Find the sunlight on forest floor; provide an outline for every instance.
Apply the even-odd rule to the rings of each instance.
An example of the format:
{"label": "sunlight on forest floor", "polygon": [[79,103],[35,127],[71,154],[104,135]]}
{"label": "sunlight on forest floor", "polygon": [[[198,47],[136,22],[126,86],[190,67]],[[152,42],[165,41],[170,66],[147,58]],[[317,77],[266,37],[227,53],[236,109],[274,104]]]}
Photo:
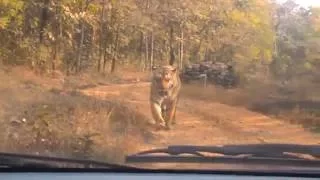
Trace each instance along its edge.
{"label": "sunlight on forest floor", "polygon": [[[61,76],[57,78],[43,78],[35,75],[29,70],[22,68],[15,68],[10,71],[0,71],[0,87],[1,91],[0,116],[2,120],[0,128],[1,151],[38,153],[44,154],[98,159],[102,158],[111,161],[122,161],[124,154],[135,152],[140,148],[139,142],[143,142],[153,136],[149,128],[149,120],[145,115],[141,114],[132,107],[124,104],[115,98],[111,98],[108,100],[91,97],[78,93],[80,89],[123,83],[135,83],[148,80],[148,75],[141,73],[129,72],[111,76],[97,76],[93,74],[84,74],[78,77],[67,77]],[[181,99],[200,100],[222,103],[231,106],[242,107],[270,116],[278,117],[288,122],[301,124],[315,132],[319,131],[320,123],[320,107],[315,102],[301,99],[292,102],[271,98],[271,95],[281,97],[276,87],[266,86],[252,86],[248,88],[225,89],[211,85],[205,88],[196,83],[194,84],[183,84]],[[135,93],[129,89],[128,93]],[[131,94],[126,94],[127,99]],[[294,99],[292,94],[289,99]]]}

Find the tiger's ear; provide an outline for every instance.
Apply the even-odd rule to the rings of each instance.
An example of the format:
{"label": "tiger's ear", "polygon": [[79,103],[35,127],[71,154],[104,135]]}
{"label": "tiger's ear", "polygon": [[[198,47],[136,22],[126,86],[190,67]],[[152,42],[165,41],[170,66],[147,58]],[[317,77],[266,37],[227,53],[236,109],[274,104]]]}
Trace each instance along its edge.
{"label": "tiger's ear", "polygon": [[174,73],[178,72],[177,71],[177,67],[173,66],[171,71]]}
{"label": "tiger's ear", "polygon": [[153,71],[157,69],[157,67],[156,66],[152,66],[152,69]]}

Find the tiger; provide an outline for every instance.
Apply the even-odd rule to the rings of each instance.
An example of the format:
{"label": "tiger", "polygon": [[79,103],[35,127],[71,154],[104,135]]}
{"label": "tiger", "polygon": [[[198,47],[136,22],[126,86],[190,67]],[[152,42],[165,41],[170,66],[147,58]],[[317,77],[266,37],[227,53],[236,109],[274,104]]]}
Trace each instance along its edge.
{"label": "tiger", "polygon": [[150,103],[152,116],[155,121],[156,125],[162,126],[164,125],[167,130],[170,130],[172,126],[176,124],[176,110],[179,98],[181,87],[181,82],[178,69],[174,66],[169,65],[165,65],[160,67],[152,67],[152,71],[153,69],[151,81],[150,98]]}

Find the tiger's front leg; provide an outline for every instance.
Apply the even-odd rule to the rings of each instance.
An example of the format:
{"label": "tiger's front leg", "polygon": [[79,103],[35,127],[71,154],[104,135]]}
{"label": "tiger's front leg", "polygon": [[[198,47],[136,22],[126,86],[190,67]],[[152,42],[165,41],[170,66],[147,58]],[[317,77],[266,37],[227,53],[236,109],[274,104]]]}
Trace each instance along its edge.
{"label": "tiger's front leg", "polygon": [[152,115],[156,123],[156,124],[161,126],[165,123],[165,119],[162,116],[162,110],[161,105],[155,102],[151,102],[151,109]]}
{"label": "tiger's front leg", "polygon": [[179,99],[178,97],[175,102],[175,106],[174,110],[173,114],[174,113],[172,121],[172,125],[176,125],[176,115],[177,107]]}
{"label": "tiger's front leg", "polygon": [[175,99],[176,100],[172,100],[168,102],[167,111],[165,121],[166,129],[170,130],[171,129],[173,124],[175,120],[174,121],[176,109],[177,100]]}

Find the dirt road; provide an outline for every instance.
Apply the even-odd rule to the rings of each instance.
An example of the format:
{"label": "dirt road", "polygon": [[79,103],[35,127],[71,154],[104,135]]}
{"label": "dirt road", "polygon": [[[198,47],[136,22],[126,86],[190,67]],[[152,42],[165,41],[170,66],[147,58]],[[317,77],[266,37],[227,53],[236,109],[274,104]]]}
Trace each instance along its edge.
{"label": "dirt road", "polygon": [[[289,143],[316,144],[320,142],[320,136],[312,133],[306,130],[302,127],[298,125],[294,125],[279,119],[274,119],[241,107],[235,107],[222,104],[215,102],[210,103],[199,100],[185,98],[181,98],[177,111],[177,125],[170,131],[162,130],[158,131],[154,130],[152,132],[155,138],[147,140],[143,146],[146,150],[152,147],[161,147],[174,144],[187,144],[204,145],[254,143]],[[134,105],[137,110],[149,117],[152,123],[148,99],[149,88],[150,84],[145,81],[140,83],[126,84],[105,86],[101,86],[89,89],[83,90],[82,93],[92,96],[98,96],[102,98],[120,98]]]}
{"label": "dirt road", "polygon": [[[110,153],[110,156],[119,155],[122,159],[123,153],[128,154],[153,148],[159,148],[174,144],[177,145],[209,145],[232,144],[257,143],[285,143],[318,144],[320,141],[320,136],[305,130],[302,126],[290,124],[286,121],[265,116],[265,115],[252,111],[240,106],[231,106],[223,104],[218,100],[199,100],[206,98],[207,94],[198,99],[198,96],[192,96],[185,94],[182,96],[178,105],[177,114],[177,123],[171,131],[162,130],[158,131],[151,126],[147,126],[148,132],[144,136],[144,129],[138,128],[124,133],[123,137],[118,138],[114,138],[112,133],[102,134],[110,130],[101,123],[104,117],[98,118],[92,117],[88,115],[82,118],[84,112],[89,114],[91,110],[85,109],[90,106],[95,107],[97,105],[83,105],[76,117],[75,129],[80,135],[94,132],[98,132],[102,136],[96,136],[94,139],[96,145],[103,155]],[[109,100],[115,98],[125,101],[138,111],[146,116],[152,121],[149,103],[149,92],[150,82],[128,83],[133,80],[128,78],[128,81],[120,82],[125,84],[114,84],[94,86],[87,86],[80,91],[83,93],[96,98]],[[52,86],[53,82],[47,79],[43,80],[33,75],[27,76],[25,71],[17,70],[14,74],[21,73],[18,78],[12,75],[3,75],[3,82],[10,82],[9,85],[3,83],[2,101],[2,107],[12,104],[23,104],[45,102],[54,106],[59,104],[51,103],[47,96],[49,94],[42,95],[43,86],[36,86],[36,84],[48,84],[48,87]],[[19,127],[12,132],[18,131],[25,139],[33,139],[25,135],[27,131]],[[25,107],[18,106],[12,111],[17,112],[23,111]],[[3,132],[2,137],[7,138],[7,128],[2,128]],[[72,99],[76,105],[79,100],[83,101],[83,98]],[[59,97],[64,98],[64,90],[62,96],[53,95],[52,98]],[[27,132],[33,132],[33,126],[30,126],[31,130]],[[10,127],[13,125],[9,124],[2,127]],[[33,140],[26,143],[33,145]],[[33,148],[38,152],[38,145]],[[85,80],[81,79],[80,81],[86,84]],[[59,83],[56,83],[57,89],[59,89]],[[6,139],[3,139],[4,142],[11,142]],[[18,79],[14,82],[12,77]],[[4,144],[3,147],[7,148],[8,145]],[[25,151],[17,146],[20,151]],[[118,162],[118,157],[113,158]],[[209,95],[211,95],[211,89],[209,89]],[[221,95],[217,91],[216,96]],[[69,107],[78,108],[75,105]],[[60,104],[66,103],[61,100]],[[68,109],[69,103],[65,104]],[[136,74],[126,76],[136,76]],[[143,133],[136,134],[137,131]],[[119,153],[114,153],[114,151],[119,151]],[[193,91],[183,91],[186,92],[195,92]],[[231,96],[226,99],[233,98]],[[32,133],[29,136],[33,137]]]}

